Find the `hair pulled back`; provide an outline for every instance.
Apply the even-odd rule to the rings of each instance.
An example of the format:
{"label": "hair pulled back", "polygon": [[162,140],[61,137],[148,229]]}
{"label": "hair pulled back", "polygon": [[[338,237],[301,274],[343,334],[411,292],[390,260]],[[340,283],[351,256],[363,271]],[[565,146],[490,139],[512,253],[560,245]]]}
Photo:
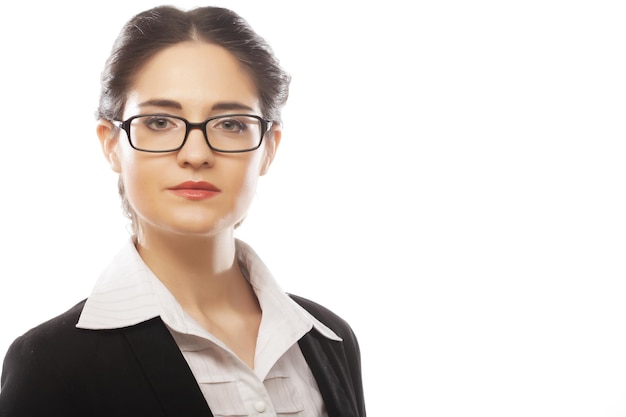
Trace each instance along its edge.
{"label": "hair pulled back", "polygon": [[159,6],[140,13],[129,20],[122,29],[114,44],[101,76],[101,91],[97,117],[109,120],[121,120],[128,95],[136,74],[151,57],[163,49],[184,41],[204,41],[221,46],[234,55],[247,69],[257,88],[261,104],[262,117],[277,122],[281,122],[281,110],[287,100],[290,81],[290,77],[281,67],[271,48],[263,38],[258,35],[242,17],[228,9],[216,7],[202,7],[184,11],[171,6]]}

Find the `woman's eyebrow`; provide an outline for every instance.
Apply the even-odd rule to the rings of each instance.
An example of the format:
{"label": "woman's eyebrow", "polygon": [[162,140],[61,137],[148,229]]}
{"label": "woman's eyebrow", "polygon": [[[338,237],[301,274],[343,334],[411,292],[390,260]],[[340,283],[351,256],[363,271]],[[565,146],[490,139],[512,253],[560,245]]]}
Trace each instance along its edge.
{"label": "woman's eyebrow", "polygon": [[138,107],[152,106],[161,107],[171,108],[180,110],[182,109],[182,105],[178,102],[173,100],[163,99],[153,99],[145,101],[139,104]]}
{"label": "woman's eyebrow", "polygon": [[219,102],[221,103],[216,103],[212,108],[212,110],[238,110],[253,111],[255,110],[251,107],[237,102]]}
{"label": "woman's eyebrow", "polygon": [[[182,105],[178,102],[173,100],[165,99],[150,99],[139,104],[138,107],[152,106],[159,107],[171,108],[179,110],[182,110]],[[251,107],[242,103],[236,102],[219,102],[212,106],[211,111],[228,110],[234,110],[253,111],[255,110]]]}

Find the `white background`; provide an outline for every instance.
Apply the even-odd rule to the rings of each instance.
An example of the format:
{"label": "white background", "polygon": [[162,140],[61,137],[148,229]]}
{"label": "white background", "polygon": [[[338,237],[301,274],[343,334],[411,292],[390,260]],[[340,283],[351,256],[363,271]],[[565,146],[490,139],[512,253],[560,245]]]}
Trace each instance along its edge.
{"label": "white background", "polygon": [[[258,196],[239,234],[261,254],[285,290],[314,299],[348,319],[360,339],[369,416],[594,416],[626,416],[626,143],[626,16],[621,1],[353,1],[224,1],[219,4],[240,12],[270,43],[293,78],[290,102],[284,112],[285,133],[276,164],[260,185]],[[22,332],[62,312],[87,296],[101,270],[128,237],[119,206],[115,177],[101,157],[94,126],[101,67],[121,26],[131,15],[159,3],[135,0],[98,2],[31,1],[2,6],[0,30],[2,76],[0,82],[2,210],[0,280],[0,355]],[[181,0],[175,3],[185,8],[201,3]]]}

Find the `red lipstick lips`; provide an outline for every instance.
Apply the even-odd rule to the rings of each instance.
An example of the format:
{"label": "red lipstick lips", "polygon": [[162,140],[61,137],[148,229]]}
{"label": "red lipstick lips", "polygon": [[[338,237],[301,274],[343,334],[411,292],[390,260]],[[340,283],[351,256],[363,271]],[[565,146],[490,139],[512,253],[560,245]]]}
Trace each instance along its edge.
{"label": "red lipstick lips", "polygon": [[200,200],[204,200],[215,196],[221,192],[221,190],[212,184],[204,181],[186,181],[168,189],[174,194],[187,199],[199,201]]}

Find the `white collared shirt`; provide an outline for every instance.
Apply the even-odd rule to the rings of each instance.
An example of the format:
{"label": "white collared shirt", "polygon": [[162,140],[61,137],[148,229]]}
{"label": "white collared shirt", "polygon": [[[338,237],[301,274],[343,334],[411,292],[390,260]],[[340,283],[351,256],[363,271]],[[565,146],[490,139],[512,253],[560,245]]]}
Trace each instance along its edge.
{"label": "white collared shirt", "polygon": [[121,328],[134,325],[159,316],[169,329],[194,375],[212,411],[215,416],[270,416],[327,417],[326,412],[318,387],[297,343],[299,339],[313,328],[331,340],[341,340],[335,333],[316,319],[284,293],[253,249],[238,239],[236,243],[238,261],[254,290],[262,310],[262,317],[256,345],[255,366],[252,370],[223,343],[207,331],[186,313],[174,297],[143,261],[130,240],[101,275],[86,303],[76,327],[93,330]]}

